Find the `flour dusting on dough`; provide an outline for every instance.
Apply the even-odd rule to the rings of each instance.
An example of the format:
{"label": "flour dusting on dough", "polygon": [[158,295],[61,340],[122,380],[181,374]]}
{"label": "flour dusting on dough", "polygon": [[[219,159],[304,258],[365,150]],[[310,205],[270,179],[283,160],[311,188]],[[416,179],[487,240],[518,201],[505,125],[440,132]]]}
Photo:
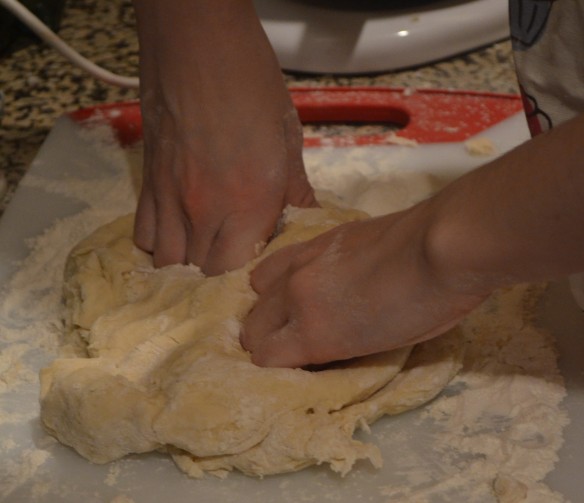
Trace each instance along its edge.
{"label": "flour dusting on dough", "polygon": [[[377,469],[383,464],[376,446],[353,439],[353,432],[385,415],[399,414],[432,400],[459,370],[462,353],[462,339],[459,329],[416,346],[350,360],[319,370],[258,368],[239,344],[240,325],[258,297],[249,284],[249,273],[257,261],[219,276],[205,277],[197,267],[177,265],[154,270],[150,255],[136,249],[132,242],[133,215],[124,216],[100,228],[73,248],[65,268],[64,296],[66,311],[65,336],[87,346],[87,356],[58,359],[41,371],[41,420],[50,433],[94,463],[107,463],[133,453],[168,451],[181,469],[196,478],[208,473],[223,478],[233,469],[258,477],[301,470],[312,465],[329,465],[333,471],[346,475],[358,460],[369,460]],[[340,224],[364,218],[362,211],[333,208],[287,209],[280,234],[271,241],[258,261],[279,248],[314,237]]]}

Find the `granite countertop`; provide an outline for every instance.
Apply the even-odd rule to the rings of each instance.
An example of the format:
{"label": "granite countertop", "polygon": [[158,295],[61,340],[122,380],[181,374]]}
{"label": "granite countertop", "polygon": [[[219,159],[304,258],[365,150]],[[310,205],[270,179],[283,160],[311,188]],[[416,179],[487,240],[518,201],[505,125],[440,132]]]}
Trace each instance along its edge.
{"label": "granite countertop", "polygon": [[[117,88],[96,80],[68,62],[54,50],[40,43],[26,45],[0,58],[0,88],[5,98],[4,113],[0,123],[0,215],[56,119],[66,112],[102,103],[132,100],[137,98],[137,90]],[[313,76],[285,74],[288,85],[374,85],[504,92],[518,92],[509,42],[505,41],[436,63],[412,69],[368,76]],[[124,75],[136,75],[138,62],[137,42],[133,9],[130,0],[68,0],[59,35],[86,57],[113,72]],[[7,190],[2,198],[2,172],[7,180]]]}

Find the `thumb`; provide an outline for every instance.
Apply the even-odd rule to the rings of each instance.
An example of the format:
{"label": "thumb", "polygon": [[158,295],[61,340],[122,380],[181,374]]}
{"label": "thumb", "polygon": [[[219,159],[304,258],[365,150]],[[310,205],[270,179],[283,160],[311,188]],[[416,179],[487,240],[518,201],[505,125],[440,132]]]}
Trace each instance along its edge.
{"label": "thumb", "polygon": [[[261,367],[280,367],[295,368],[303,366],[310,363],[304,350],[304,347],[292,323],[288,323],[281,328],[274,330],[264,335],[251,352],[251,359],[253,363]],[[244,335],[249,328],[244,327]]]}
{"label": "thumb", "polygon": [[251,359],[254,364],[264,367],[293,367],[303,365],[306,361],[303,346],[296,330],[294,321],[291,317],[288,304],[278,285],[274,286],[261,294],[256,304],[244,322],[240,339],[243,348],[251,353]]}
{"label": "thumb", "polygon": [[256,214],[248,213],[234,215],[226,218],[212,243],[202,268],[205,274],[212,275],[221,274],[227,271],[239,268],[258,255],[258,246],[264,245],[275,228],[279,214],[261,218]]}

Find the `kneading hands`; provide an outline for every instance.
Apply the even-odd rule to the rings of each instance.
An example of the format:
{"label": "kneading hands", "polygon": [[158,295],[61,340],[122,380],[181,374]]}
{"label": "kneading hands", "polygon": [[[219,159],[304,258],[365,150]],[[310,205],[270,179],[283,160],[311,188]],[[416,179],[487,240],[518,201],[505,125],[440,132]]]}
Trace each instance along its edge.
{"label": "kneading hands", "polygon": [[[457,180],[432,198],[402,212],[336,228],[310,241],[280,250],[258,264],[250,279],[260,298],[244,325],[241,341],[259,366],[300,366],[384,351],[432,338],[453,326],[496,288],[520,282],[549,279],[584,270],[584,116],[578,117]],[[249,0],[175,0],[161,4],[155,0],[136,0],[141,51],[141,88],[145,145],[144,180],[136,217],[135,240],[138,246],[152,253],[156,267],[176,263],[197,263],[206,274],[217,274],[241,266],[257,254],[257,244],[269,240],[284,207],[317,205],[302,164],[302,132],[275,57]]]}

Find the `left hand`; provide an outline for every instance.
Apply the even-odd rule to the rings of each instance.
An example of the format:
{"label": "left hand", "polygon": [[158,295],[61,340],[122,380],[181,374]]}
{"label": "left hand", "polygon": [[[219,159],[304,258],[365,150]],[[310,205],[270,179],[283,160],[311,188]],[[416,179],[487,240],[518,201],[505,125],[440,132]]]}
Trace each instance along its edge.
{"label": "left hand", "polygon": [[252,353],[252,361],[261,366],[296,367],[345,359],[388,350],[420,342],[442,333],[452,327],[485,298],[485,294],[457,290],[456,281],[448,282],[428,259],[430,255],[426,253],[423,226],[426,210],[423,203],[412,210],[364,221],[344,224],[312,240],[279,250],[261,262],[251,274],[252,285],[259,295],[259,300],[245,322],[241,339],[243,346]]}

